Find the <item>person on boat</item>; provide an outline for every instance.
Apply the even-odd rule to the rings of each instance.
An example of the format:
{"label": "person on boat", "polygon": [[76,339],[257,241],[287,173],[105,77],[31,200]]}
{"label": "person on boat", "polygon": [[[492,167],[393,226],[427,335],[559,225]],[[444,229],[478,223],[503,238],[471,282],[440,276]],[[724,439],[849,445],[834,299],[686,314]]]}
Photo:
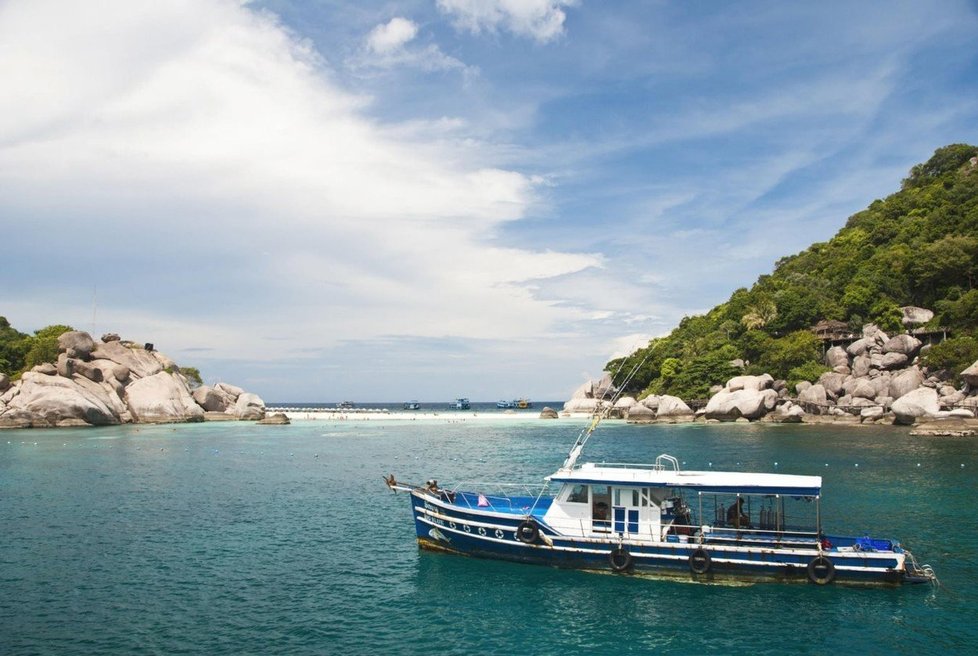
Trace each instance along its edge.
{"label": "person on boat", "polygon": [[748,516],[744,513],[743,508],[744,498],[738,497],[737,501],[730,506],[727,511],[727,524],[736,528],[750,528],[750,521]]}

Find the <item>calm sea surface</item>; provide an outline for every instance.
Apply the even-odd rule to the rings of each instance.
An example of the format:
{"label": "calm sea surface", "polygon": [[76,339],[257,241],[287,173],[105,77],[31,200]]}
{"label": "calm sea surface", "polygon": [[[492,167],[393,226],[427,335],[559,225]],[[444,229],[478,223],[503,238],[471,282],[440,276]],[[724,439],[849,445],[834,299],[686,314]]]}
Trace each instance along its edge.
{"label": "calm sea surface", "polygon": [[304,423],[282,426],[223,424],[0,432],[0,654],[770,654],[973,654],[978,644],[978,440],[913,437],[899,429],[750,426],[603,426],[585,452],[585,460],[647,461],[666,451],[693,468],[724,468],[822,475],[826,530],[896,538],[936,570],[943,585],[882,589],[800,584],[710,585],[571,571],[418,552],[406,496],[390,494],[380,477],[392,472],[402,481],[535,481],[558,467],[582,425],[569,420]]}

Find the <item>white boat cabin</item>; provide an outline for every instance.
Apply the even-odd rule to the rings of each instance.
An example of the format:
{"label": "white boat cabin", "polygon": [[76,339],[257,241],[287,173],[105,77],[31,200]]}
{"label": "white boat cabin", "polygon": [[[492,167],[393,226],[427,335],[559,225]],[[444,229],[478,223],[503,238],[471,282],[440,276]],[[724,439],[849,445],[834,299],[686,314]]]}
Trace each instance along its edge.
{"label": "white boat cabin", "polygon": [[[818,501],[822,477],[777,474],[703,471],[680,471],[674,458],[664,455],[656,459],[656,465],[604,464],[586,463],[571,469],[562,469],[549,477],[550,482],[562,484],[543,519],[549,525],[563,534],[598,538],[618,535],[631,540],[666,541],[670,533],[682,542],[697,531],[709,532],[719,527],[779,531],[785,531],[784,498],[797,498]],[[754,508],[741,504],[753,500]]]}

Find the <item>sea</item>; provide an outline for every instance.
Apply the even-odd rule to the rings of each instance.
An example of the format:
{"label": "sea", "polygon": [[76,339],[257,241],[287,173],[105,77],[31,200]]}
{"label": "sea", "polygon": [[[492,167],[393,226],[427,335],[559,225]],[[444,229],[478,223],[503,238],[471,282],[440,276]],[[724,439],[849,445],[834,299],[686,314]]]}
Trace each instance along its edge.
{"label": "sea", "polygon": [[894,538],[935,569],[941,584],[880,588],[794,583],[713,584],[558,569],[418,551],[407,495],[390,493],[382,478],[392,473],[402,481],[536,482],[557,469],[584,424],[579,419],[540,420],[531,412],[508,421],[477,421],[461,413],[424,420],[298,421],[286,426],[225,423],[0,432],[0,655],[45,654],[406,654],[594,655],[647,654],[942,654],[973,654],[978,647],[978,440],[911,436],[905,428],[766,425],[630,425],[605,421],[589,443],[582,460],[650,463],[659,453],[673,454],[686,469],[724,469],[822,475],[822,516],[828,533]]}

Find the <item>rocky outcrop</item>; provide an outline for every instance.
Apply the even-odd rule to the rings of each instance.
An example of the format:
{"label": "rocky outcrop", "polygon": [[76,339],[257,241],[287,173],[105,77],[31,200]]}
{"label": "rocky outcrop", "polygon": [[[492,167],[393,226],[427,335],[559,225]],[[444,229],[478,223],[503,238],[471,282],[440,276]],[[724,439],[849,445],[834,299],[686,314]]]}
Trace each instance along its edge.
{"label": "rocky outcrop", "polygon": [[[736,421],[740,419],[759,420],[777,407],[780,394],[774,389],[776,381],[768,373],[760,376],[738,376],[730,379],[724,387],[710,398],[705,409],[705,419],[724,421]],[[784,390],[784,381],[779,381],[778,387]]]}
{"label": "rocky outcrop", "polygon": [[906,306],[901,308],[902,314],[902,322],[904,326],[911,327],[929,322],[934,316],[934,312],[928,309],[911,306]]}
{"label": "rocky outcrop", "polygon": [[978,435],[978,421],[971,419],[956,418],[951,418],[925,422],[917,425],[909,434],[919,436],[962,437],[973,437]]}
{"label": "rocky outcrop", "polygon": [[543,408],[540,414],[540,419],[557,419],[559,416],[556,410],[548,406]]}
{"label": "rocky outcrop", "polygon": [[978,361],[977,361],[960,373],[961,378],[972,388],[974,389],[978,388]]}
{"label": "rocky outcrop", "polygon": [[257,423],[261,425],[288,425],[291,423],[288,417],[283,413],[276,413],[259,420]]}
{"label": "rocky outcrop", "polygon": [[573,413],[593,413],[600,407],[610,407],[610,401],[605,400],[614,396],[615,389],[609,375],[605,375],[598,381],[589,380],[578,388],[572,395],[570,400],[565,402],[563,411]]}
{"label": "rocky outcrop", "polygon": [[927,387],[922,387],[907,393],[894,401],[891,409],[895,417],[896,423],[911,425],[919,418],[926,417],[936,417],[940,411],[937,391]]}
{"label": "rocky outcrop", "polygon": [[0,376],[0,428],[105,425],[124,423],[202,421],[207,411],[217,408],[221,415],[235,419],[261,420],[265,415],[265,404],[259,397],[234,386],[220,384],[195,394],[203,400],[199,402],[174,362],[160,352],[119,340],[115,334],[104,335],[101,343],[96,343],[87,333],[72,331],[60,336],[57,362],[38,365],[12,384],[6,375]]}
{"label": "rocky outcrop", "polygon": [[658,408],[656,414],[656,419],[683,417],[693,417],[693,412],[687,404],[677,397],[668,395],[663,395],[659,397]]}
{"label": "rocky outcrop", "polygon": [[125,389],[125,401],[135,420],[141,423],[158,423],[190,421],[203,421],[203,409],[194,400],[186,386],[176,375],[161,371],[151,376],[137,380]]}
{"label": "rocky outcrop", "polygon": [[637,403],[629,408],[625,418],[631,423],[650,423],[655,421],[656,416],[654,411],[642,403]]}

